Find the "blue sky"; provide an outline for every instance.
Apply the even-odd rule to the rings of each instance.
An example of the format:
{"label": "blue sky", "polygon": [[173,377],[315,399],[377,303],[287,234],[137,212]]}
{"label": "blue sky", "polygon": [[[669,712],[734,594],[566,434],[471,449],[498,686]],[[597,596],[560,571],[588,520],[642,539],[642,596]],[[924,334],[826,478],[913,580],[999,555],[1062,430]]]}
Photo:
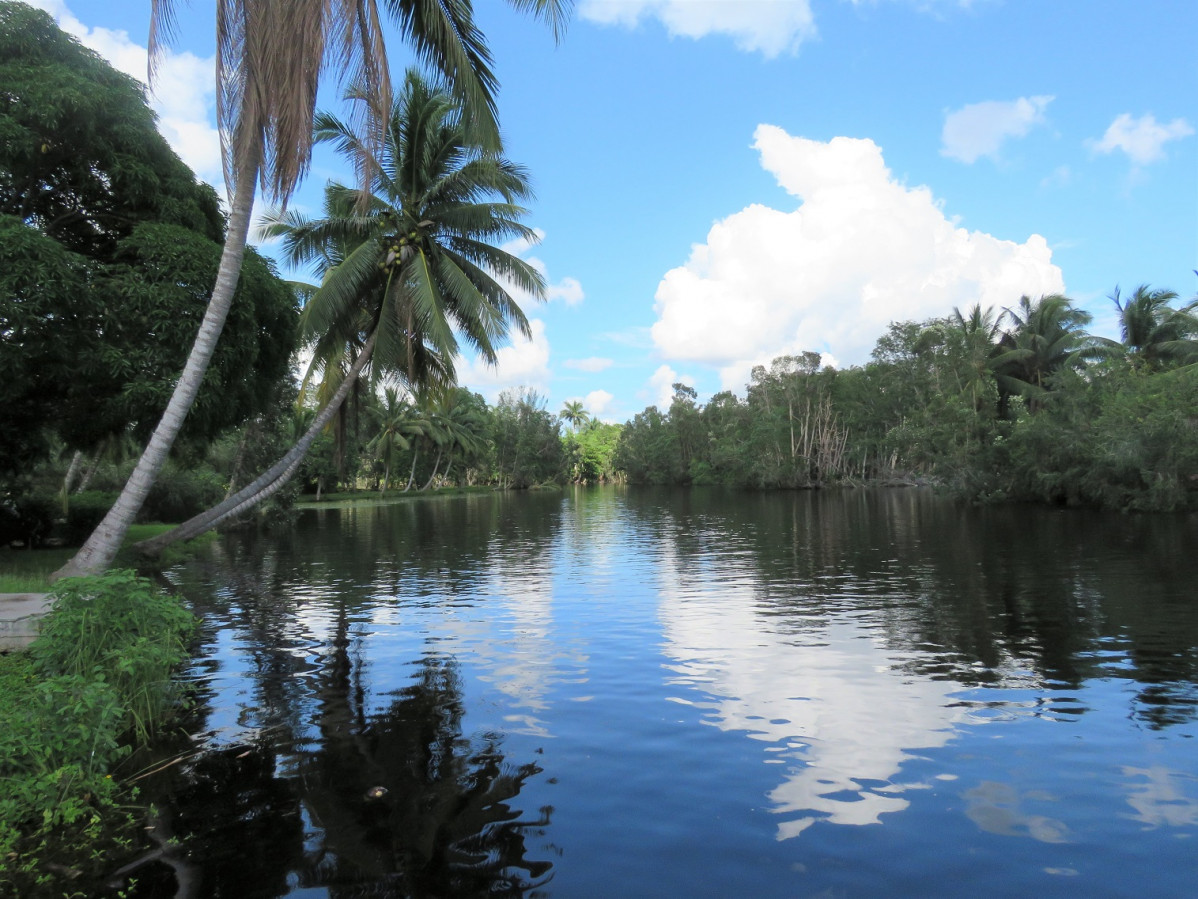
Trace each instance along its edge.
{"label": "blue sky", "polygon": [[[751,367],[781,354],[812,350],[843,366],[862,363],[889,321],[945,315],[978,302],[1000,309],[1027,294],[1063,291],[1094,315],[1093,331],[1115,337],[1110,291],[1146,283],[1194,296],[1198,263],[1198,5],[1181,0],[1054,2],[1023,0],[580,0],[565,38],[556,46],[547,29],[493,0],[482,0],[476,13],[494,51],[507,156],[530,168],[537,194],[529,219],[544,239],[522,253],[542,265],[552,289],[548,303],[526,305],[535,335],[503,349],[498,371],[461,361],[463,381],[493,401],[500,388],[524,385],[540,391],[553,411],[574,398],[605,420],[622,421],[668,396],[676,379],[694,386],[703,400],[722,388],[742,393]],[[211,3],[180,3],[181,33],[162,66],[154,102],[167,138],[202,177],[221,184],[213,120]],[[68,29],[119,67],[144,77],[149,2],[36,0]],[[325,179],[351,177],[332,157],[319,156],[292,204],[315,212]],[[395,72],[409,64],[405,46],[391,42]]]}

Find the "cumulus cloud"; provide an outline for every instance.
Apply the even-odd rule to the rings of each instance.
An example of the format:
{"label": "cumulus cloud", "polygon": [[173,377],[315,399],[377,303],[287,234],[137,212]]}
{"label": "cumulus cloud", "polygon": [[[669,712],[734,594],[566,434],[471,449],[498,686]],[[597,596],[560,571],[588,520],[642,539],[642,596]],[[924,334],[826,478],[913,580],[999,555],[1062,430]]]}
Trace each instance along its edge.
{"label": "cumulus cloud", "polygon": [[[178,155],[200,178],[222,190],[223,182],[219,134],[215,126],[215,57],[201,58],[189,52],[175,53],[167,49],[156,68],[155,81],[149,97],[151,107],[159,117],[159,131]],[[105,59],[115,68],[145,84],[147,78],[148,50],[123,31],[84,25],[61,0],[38,0],[33,4],[53,15],[61,28]]]}
{"label": "cumulus cloud", "polygon": [[547,300],[551,301],[559,299],[564,301],[569,306],[574,306],[582,302],[584,298],[584,294],[581,284],[577,279],[567,276],[557,283],[549,285],[547,291]]}
{"label": "cumulus cloud", "polygon": [[498,363],[493,367],[478,359],[458,361],[457,368],[460,383],[482,394],[493,403],[502,390],[524,386],[546,391],[551,377],[549,367],[550,349],[544,322],[534,318],[529,321],[531,333],[531,339],[513,331],[510,344],[497,350]]}
{"label": "cumulus cloud", "polygon": [[1134,120],[1128,112],[1118,116],[1108,128],[1100,140],[1086,142],[1095,152],[1107,154],[1119,150],[1123,152],[1137,165],[1146,165],[1164,158],[1164,143],[1193,135],[1195,130],[1182,118],[1177,118],[1166,124],[1158,123],[1151,113]]}
{"label": "cumulus cloud", "polygon": [[1053,96],[1034,96],[1029,98],[1022,97],[1012,101],[989,101],[967,105],[946,115],[942,136],[941,155],[971,164],[983,155],[996,159],[1003,142],[1008,139],[1026,136],[1033,127],[1045,121],[1045,111]]}
{"label": "cumulus cloud", "polygon": [[600,389],[589,392],[583,400],[584,409],[589,413],[592,418],[599,418],[609,409],[614,397],[610,392]]}
{"label": "cumulus cloud", "polygon": [[640,391],[638,395],[642,398],[657,406],[660,411],[664,412],[668,410],[673,400],[674,393],[673,384],[681,382],[691,387],[695,382],[694,376],[686,374],[680,374],[667,364],[661,364],[647,381],[646,390]]}
{"label": "cumulus cloud", "polygon": [[688,360],[718,366],[725,389],[742,388],[750,368],[785,353],[812,351],[831,354],[846,364],[862,363],[890,321],[948,315],[954,306],[1010,304],[1021,296],[1064,291],[1063,277],[1043,236],[1033,234],[1022,244],[967,230],[948,219],[928,187],[909,187],[895,180],[885,165],[881,149],[872,140],[837,137],[826,143],[792,136],[776,126],[761,125],[754,134],[763,165],[802,205],[790,212],[755,204],[713,225],[704,244],[695,245],[686,264],[667,272],[657,289],[652,334],[657,349],[666,360]]}
{"label": "cumulus cloud", "polygon": [[[547,285],[545,301],[563,300],[568,306],[574,306],[582,302],[585,296],[581,283],[575,278],[567,276],[556,283],[548,283],[548,268],[541,258],[526,255],[526,261],[546,279]],[[546,235],[542,229],[534,229],[534,238],[517,238],[502,244],[501,249],[513,255],[524,256],[528,251],[541,243]],[[518,288],[509,282],[506,287],[520,305],[525,308],[535,301],[531,294]]]}
{"label": "cumulus cloud", "polygon": [[769,59],[785,52],[795,52],[803,41],[815,36],[816,30],[809,0],[757,0],[753,3],[742,0],[584,0],[579,9],[580,16],[596,23],[634,28],[646,18],[657,18],[671,35],[697,39],[712,34],[730,35],[738,49],[748,52],[759,52]]}
{"label": "cumulus cloud", "polygon": [[568,368],[591,373],[595,373],[600,372],[610,367],[614,364],[612,359],[600,357],[590,357],[583,359],[569,359],[564,361],[563,365]]}

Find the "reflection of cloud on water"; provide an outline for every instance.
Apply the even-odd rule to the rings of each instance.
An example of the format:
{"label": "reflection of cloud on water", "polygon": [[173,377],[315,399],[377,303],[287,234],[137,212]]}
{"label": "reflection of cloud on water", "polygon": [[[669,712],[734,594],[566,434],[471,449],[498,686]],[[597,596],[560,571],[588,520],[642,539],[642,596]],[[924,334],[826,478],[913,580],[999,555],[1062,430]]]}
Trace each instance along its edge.
{"label": "reflection of cloud on water", "polygon": [[987,832],[1006,836],[1027,836],[1044,843],[1061,843],[1070,841],[1069,829],[1063,822],[1057,819],[1027,812],[1021,807],[1028,802],[1055,802],[1057,797],[1038,791],[1029,791],[1021,794],[1010,785],[993,781],[983,781],[978,786],[966,791],[963,795],[967,802],[966,814],[978,827]]}
{"label": "reflection of cloud on water", "polygon": [[881,815],[905,809],[910,803],[900,794],[917,786],[892,780],[916,751],[947,745],[962,711],[952,708],[955,684],[896,671],[904,656],[887,649],[882,638],[857,621],[840,616],[800,631],[802,613],[778,616],[781,610],[756,606],[751,586],[730,586],[727,577],[711,595],[690,582],[685,593],[674,584],[663,584],[661,613],[668,655],[676,659],[674,683],[703,691],[710,699],[681,700],[709,710],[708,721],[724,731],[745,731],[750,737],[776,744],[771,761],[788,766],[781,782],[769,795],[775,812],[788,818],[778,826],[778,839],[793,838],[817,820],[856,825],[879,823]]}
{"label": "reflection of cloud on water", "polygon": [[[1198,778],[1159,766],[1147,768],[1123,767],[1123,774],[1129,778],[1137,779],[1142,778],[1144,782],[1127,785],[1130,793],[1127,801],[1137,813],[1132,818],[1151,827],[1170,826],[1190,826],[1198,824]],[[1188,786],[1190,795],[1186,795]]]}

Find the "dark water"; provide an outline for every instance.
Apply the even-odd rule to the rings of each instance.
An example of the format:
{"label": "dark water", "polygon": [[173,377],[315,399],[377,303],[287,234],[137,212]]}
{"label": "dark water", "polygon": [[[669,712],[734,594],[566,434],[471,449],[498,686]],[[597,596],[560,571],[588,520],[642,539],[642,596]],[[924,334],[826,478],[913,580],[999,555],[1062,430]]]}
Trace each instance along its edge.
{"label": "dark water", "polygon": [[970,509],[917,490],[755,494],[610,490],[460,497],[304,513],[294,531],[274,539],[233,537],[171,576],[205,617],[193,730],[202,753],[150,782],[191,895],[203,897],[516,896],[588,897],[1015,896],[1194,896],[1198,890],[1198,525],[1193,518],[1136,518],[1034,508]]}

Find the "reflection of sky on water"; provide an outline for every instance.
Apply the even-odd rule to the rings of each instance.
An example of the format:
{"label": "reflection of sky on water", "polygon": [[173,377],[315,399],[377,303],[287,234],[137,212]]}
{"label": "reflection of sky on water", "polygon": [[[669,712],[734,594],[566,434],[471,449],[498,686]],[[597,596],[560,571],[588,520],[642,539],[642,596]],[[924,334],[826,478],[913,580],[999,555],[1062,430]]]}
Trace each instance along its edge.
{"label": "reflection of sky on water", "polygon": [[766,761],[783,767],[781,782],[768,794],[776,813],[785,818],[778,826],[777,839],[795,837],[818,819],[853,825],[880,823],[880,815],[905,809],[909,804],[903,793],[920,785],[895,780],[903,765],[917,750],[946,746],[963,712],[953,707],[954,683],[903,674],[895,669],[895,657],[875,634],[854,620],[835,619],[798,634],[776,634],[756,609],[752,589],[724,584],[712,594],[663,589],[661,615],[674,684],[703,693],[703,699],[679,699],[708,709],[707,721],[723,730],[744,732],[769,744]]}
{"label": "reflection of sky on water", "polygon": [[1198,777],[1178,772],[1157,765],[1147,768],[1123,767],[1122,772],[1129,781],[1127,802],[1135,812],[1131,817],[1150,828],[1166,826],[1178,827],[1198,825]]}

